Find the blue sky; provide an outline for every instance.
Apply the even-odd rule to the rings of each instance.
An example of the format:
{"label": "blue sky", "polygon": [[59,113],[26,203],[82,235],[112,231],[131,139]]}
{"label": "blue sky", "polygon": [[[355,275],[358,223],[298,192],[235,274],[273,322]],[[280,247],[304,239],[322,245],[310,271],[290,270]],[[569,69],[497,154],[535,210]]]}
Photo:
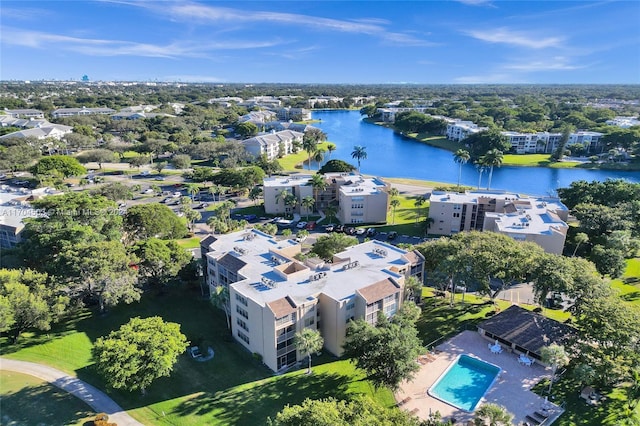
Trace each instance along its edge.
{"label": "blue sky", "polygon": [[92,2],[65,0],[39,2],[3,0],[0,10],[0,80],[79,79],[85,74],[93,80],[301,83],[410,83],[433,84],[454,83],[640,83],[640,1],[495,1],[473,0],[447,1],[233,1],[146,1],[110,0]]}

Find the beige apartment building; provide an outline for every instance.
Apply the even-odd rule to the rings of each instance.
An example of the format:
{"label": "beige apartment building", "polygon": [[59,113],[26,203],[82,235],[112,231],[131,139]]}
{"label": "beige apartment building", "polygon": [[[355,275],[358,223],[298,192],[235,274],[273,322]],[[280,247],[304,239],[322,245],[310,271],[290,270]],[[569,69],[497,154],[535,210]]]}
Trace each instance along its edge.
{"label": "beige apartment building", "polygon": [[372,324],[376,323],[379,311],[391,317],[403,303],[405,280],[414,275],[421,283],[424,271],[424,259],[418,251],[409,252],[379,241],[370,241],[351,247],[335,255],[329,263],[315,257],[301,262],[293,257],[301,251],[301,246],[292,240],[280,240],[256,230],[248,230],[219,236],[210,236],[202,241],[203,256],[206,261],[208,287],[213,294],[218,285],[229,288],[232,333],[235,339],[249,351],[260,355],[264,363],[274,371],[280,371],[303,360],[304,356],[296,351],[293,342],[295,333],[307,328],[318,330],[324,338],[324,349],[336,355],[341,355],[349,320],[364,319]]}
{"label": "beige apartment building", "polygon": [[531,197],[499,191],[469,191],[462,193],[434,191],[430,198],[429,218],[434,220],[429,229],[429,234],[442,235],[451,235],[459,232],[475,230],[496,232],[507,235],[517,240],[534,242],[550,253],[562,254],[568,228],[567,222],[569,210],[559,199],[550,197]]}
{"label": "beige apartment building", "polygon": [[[324,190],[315,191],[309,182],[313,175],[308,174],[296,174],[284,177],[271,177],[265,178],[263,184],[264,205],[266,214],[290,214],[294,212],[306,215],[307,211],[301,204],[301,200],[307,196],[312,196],[316,201],[314,210],[321,210],[332,204],[338,206],[337,219],[343,224],[376,223],[385,223],[388,207],[390,185],[379,178],[365,178],[355,173],[328,173],[323,175],[326,185]],[[296,196],[297,202],[296,206],[285,206],[281,195],[283,190],[291,193]]]}

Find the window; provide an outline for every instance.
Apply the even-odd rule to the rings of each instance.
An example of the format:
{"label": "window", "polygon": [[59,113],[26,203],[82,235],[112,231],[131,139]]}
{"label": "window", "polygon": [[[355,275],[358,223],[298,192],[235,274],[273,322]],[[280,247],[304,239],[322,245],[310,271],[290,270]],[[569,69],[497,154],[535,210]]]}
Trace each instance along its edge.
{"label": "window", "polygon": [[384,299],[384,304],[386,304],[395,301],[395,294],[391,294],[393,295],[386,296]]}
{"label": "window", "polygon": [[355,302],[349,302],[351,303],[347,304],[346,309],[347,311],[351,310],[355,308]]}
{"label": "window", "polygon": [[314,324],[315,323],[315,319],[316,318],[313,317],[305,319],[304,326],[307,327],[308,327]]}
{"label": "window", "polygon": [[238,314],[239,314],[246,319],[248,319],[248,312],[240,307],[241,306],[236,305],[236,310]]}
{"label": "window", "polygon": [[238,331],[237,334],[237,336],[247,344],[250,344],[250,341],[249,337],[240,331]]}
{"label": "window", "polygon": [[235,293],[236,300],[245,306],[247,306],[248,305],[247,298],[243,296],[238,293]]}
{"label": "window", "polygon": [[248,332],[249,330],[247,325],[244,321],[239,318],[237,318],[237,325],[243,329]]}

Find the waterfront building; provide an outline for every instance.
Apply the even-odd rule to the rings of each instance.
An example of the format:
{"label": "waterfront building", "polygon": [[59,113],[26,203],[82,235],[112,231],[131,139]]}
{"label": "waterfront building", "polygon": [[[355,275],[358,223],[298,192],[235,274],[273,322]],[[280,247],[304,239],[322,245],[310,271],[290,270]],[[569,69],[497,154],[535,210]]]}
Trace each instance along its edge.
{"label": "waterfront building", "polygon": [[546,252],[558,254],[562,253],[568,229],[566,222],[568,218],[568,209],[558,198],[546,197],[532,197],[500,191],[468,191],[464,193],[434,191],[430,198],[429,218],[433,221],[429,228],[429,234],[440,235],[450,235],[460,232],[476,230],[481,231],[491,231],[507,235],[519,241],[531,241],[541,246]]}
{"label": "waterfront building", "polygon": [[[512,151],[518,154],[535,153],[552,153],[557,147],[562,138],[562,133],[539,132],[535,133],[524,133],[508,131],[504,131],[500,133],[506,137],[511,145]],[[570,133],[567,145],[576,144],[584,144],[588,153],[599,153],[602,149],[602,140],[603,134],[598,132],[582,131]]]}
{"label": "waterfront building", "polygon": [[458,142],[462,141],[471,135],[488,129],[484,127],[480,127],[476,124],[470,121],[457,120],[447,125],[446,134],[447,139]]}
{"label": "waterfront building", "polygon": [[259,157],[264,154],[268,160],[275,160],[281,152],[282,147],[282,155],[293,153],[293,147],[296,142],[302,143],[303,133],[290,130],[281,131],[257,136],[241,141],[247,152],[255,158]]}
{"label": "waterfront building", "polygon": [[305,356],[295,349],[294,334],[308,328],[319,331],[324,339],[324,349],[340,357],[349,321],[362,318],[371,324],[376,324],[379,311],[388,317],[393,316],[404,301],[405,280],[412,275],[422,282],[424,270],[424,258],[418,251],[407,251],[379,241],[370,241],[350,247],[326,261],[316,258],[299,261],[294,257],[301,252],[301,246],[293,240],[280,240],[256,230],[247,230],[224,235],[206,237],[202,253],[206,262],[208,291],[214,294],[218,285],[228,289],[231,330],[235,339],[249,351],[260,356],[265,365],[274,371],[281,371],[303,360]]}

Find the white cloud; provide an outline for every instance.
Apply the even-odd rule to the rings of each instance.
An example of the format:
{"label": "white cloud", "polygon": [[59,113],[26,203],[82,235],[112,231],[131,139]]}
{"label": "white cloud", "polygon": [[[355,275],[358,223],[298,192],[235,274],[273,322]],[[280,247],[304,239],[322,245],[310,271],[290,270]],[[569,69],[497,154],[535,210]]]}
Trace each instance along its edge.
{"label": "white cloud", "polygon": [[206,83],[221,83],[226,81],[221,78],[213,76],[205,75],[171,75],[169,76],[165,76],[160,79],[162,81],[178,81],[183,82]]}
{"label": "white cloud", "polygon": [[516,31],[503,27],[489,30],[476,30],[466,31],[467,35],[486,42],[495,43],[507,44],[535,49],[552,48],[561,48],[565,38],[559,37],[542,37],[539,35]]}
{"label": "white cloud", "polygon": [[455,0],[466,5],[475,6],[490,6],[494,7],[491,0]]}
{"label": "white cloud", "polygon": [[1,27],[2,36],[2,44],[44,49],[49,48],[78,52],[90,56],[130,56],[171,58],[186,57],[207,57],[208,52],[219,50],[251,49],[268,47],[272,47],[284,43],[278,40],[270,41],[235,41],[203,42],[199,43],[178,41],[162,45],[118,40],[82,38],[34,31]]}
{"label": "white cloud", "polygon": [[554,71],[573,70],[587,68],[590,64],[572,64],[566,57],[551,57],[545,60],[538,60],[523,62],[516,62],[503,65],[502,68],[512,70],[524,72],[543,71]]}
{"label": "white cloud", "polygon": [[468,76],[461,76],[453,79],[455,83],[464,84],[502,84],[500,83],[509,84],[522,83],[524,82],[515,78],[512,75],[503,73],[491,73],[491,74]]}

